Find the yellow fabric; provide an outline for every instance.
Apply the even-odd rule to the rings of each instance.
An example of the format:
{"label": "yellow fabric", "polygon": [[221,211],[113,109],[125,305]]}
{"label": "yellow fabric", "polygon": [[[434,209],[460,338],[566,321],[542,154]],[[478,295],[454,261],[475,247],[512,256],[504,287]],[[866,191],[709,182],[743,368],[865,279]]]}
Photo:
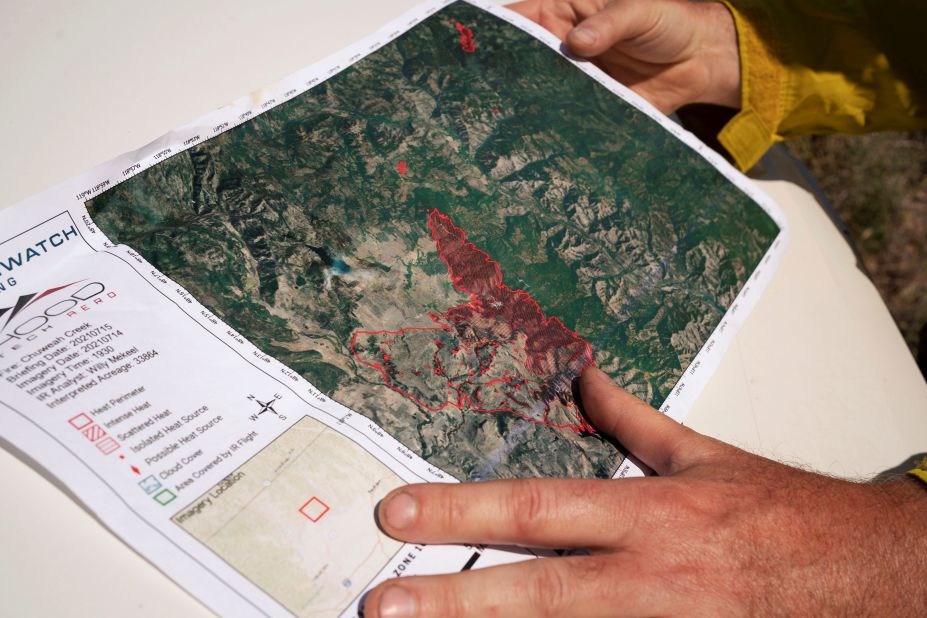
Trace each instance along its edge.
{"label": "yellow fabric", "polygon": [[918,467],[908,471],[908,474],[917,478],[926,483],[927,483],[927,458],[925,458]]}
{"label": "yellow fabric", "polygon": [[741,58],[742,110],[722,128],[717,138],[743,171],[751,167],[774,142],[802,135],[840,132],[854,134],[880,130],[914,130],[927,126],[927,0],[723,0],[734,16]]}

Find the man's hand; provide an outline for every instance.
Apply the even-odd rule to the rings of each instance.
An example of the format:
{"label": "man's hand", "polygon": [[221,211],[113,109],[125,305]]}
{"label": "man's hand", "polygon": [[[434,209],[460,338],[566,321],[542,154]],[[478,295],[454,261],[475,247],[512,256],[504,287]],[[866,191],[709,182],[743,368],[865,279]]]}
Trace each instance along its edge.
{"label": "man's hand", "polygon": [[586,548],[591,555],[542,559],[450,575],[404,578],[383,583],[369,594],[364,607],[366,618],[522,616],[590,616],[927,615],[927,492],[912,481],[901,480],[881,485],[855,484],[802,471],[748,453],[679,425],[613,384],[600,370],[590,367],[581,378],[581,393],[587,414],[598,428],[613,436],[661,476],[618,480],[535,479],[476,483],[411,485],[393,491],[378,506],[378,518],[386,534],[408,542],[491,544],[554,548]]}
{"label": "man's hand", "polygon": [[693,103],[707,103],[739,108],[741,103],[739,54],[733,18],[725,6],[716,2],[691,2],[684,0],[525,0],[507,6],[541,25],[566,42],[573,54],[593,60],[606,72],[638,93],[665,113],[670,113],[682,106]]}

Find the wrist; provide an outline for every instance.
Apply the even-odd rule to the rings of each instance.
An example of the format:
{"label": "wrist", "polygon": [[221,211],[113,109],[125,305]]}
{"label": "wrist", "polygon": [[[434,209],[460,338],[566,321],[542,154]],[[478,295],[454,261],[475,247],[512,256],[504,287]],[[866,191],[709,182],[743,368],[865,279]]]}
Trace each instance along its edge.
{"label": "wrist", "polygon": [[913,615],[923,615],[927,610],[927,581],[923,578],[927,564],[927,530],[923,527],[927,517],[927,492],[923,483],[916,479],[901,476],[896,479],[872,485],[872,489],[881,494],[876,509],[872,511],[873,533],[881,537],[880,548],[869,557],[882,569],[883,576],[871,578],[877,589],[869,591],[874,597],[882,596],[883,606],[901,614],[909,612]]}
{"label": "wrist", "polygon": [[697,58],[707,76],[707,87],[696,102],[712,104],[737,109],[742,107],[741,66],[737,32],[733,15],[726,5],[719,2],[694,3],[693,9],[699,12],[700,33],[701,44]]}

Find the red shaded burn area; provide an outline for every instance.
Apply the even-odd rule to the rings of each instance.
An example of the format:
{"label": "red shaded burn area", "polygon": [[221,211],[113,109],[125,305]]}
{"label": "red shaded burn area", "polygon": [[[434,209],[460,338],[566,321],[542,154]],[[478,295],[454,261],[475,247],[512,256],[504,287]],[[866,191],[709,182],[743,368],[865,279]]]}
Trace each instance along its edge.
{"label": "red shaded burn area", "polygon": [[473,34],[471,29],[463,24],[452,19],[451,21],[455,26],[460,36],[460,42],[461,50],[466,53],[475,53],[475,43]]}
{"label": "red shaded burn area", "polygon": [[542,425],[579,432],[595,432],[583,418],[572,400],[571,380],[592,362],[592,346],[555,317],[546,317],[535,300],[527,292],[512,289],[504,284],[500,265],[466,239],[466,233],[437,209],[429,213],[428,226],[456,289],[470,297],[469,301],[441,313],[429,313],[433,326],[402,328],[398,330],[358,331],[353,334],[351,349],[359,363],[377,370],[386,386],[411,399],[427,411],[438,412],[449,407],[483,413],[510,413]]}

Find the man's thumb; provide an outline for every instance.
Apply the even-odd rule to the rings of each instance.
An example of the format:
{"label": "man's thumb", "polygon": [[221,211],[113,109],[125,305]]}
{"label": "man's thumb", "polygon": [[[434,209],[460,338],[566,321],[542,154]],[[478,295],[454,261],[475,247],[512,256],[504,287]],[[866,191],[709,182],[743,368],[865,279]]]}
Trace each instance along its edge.
{"label": "man's thumb", "polygon": [[659,13],[653,10],[651,3],[638,0],[619,0],[581,21],[567,36],[566,41],[571,51],[581,57],[593,57],[599,55],[617,43],[633,39],[646,33],[656,25],[655,16]]}

